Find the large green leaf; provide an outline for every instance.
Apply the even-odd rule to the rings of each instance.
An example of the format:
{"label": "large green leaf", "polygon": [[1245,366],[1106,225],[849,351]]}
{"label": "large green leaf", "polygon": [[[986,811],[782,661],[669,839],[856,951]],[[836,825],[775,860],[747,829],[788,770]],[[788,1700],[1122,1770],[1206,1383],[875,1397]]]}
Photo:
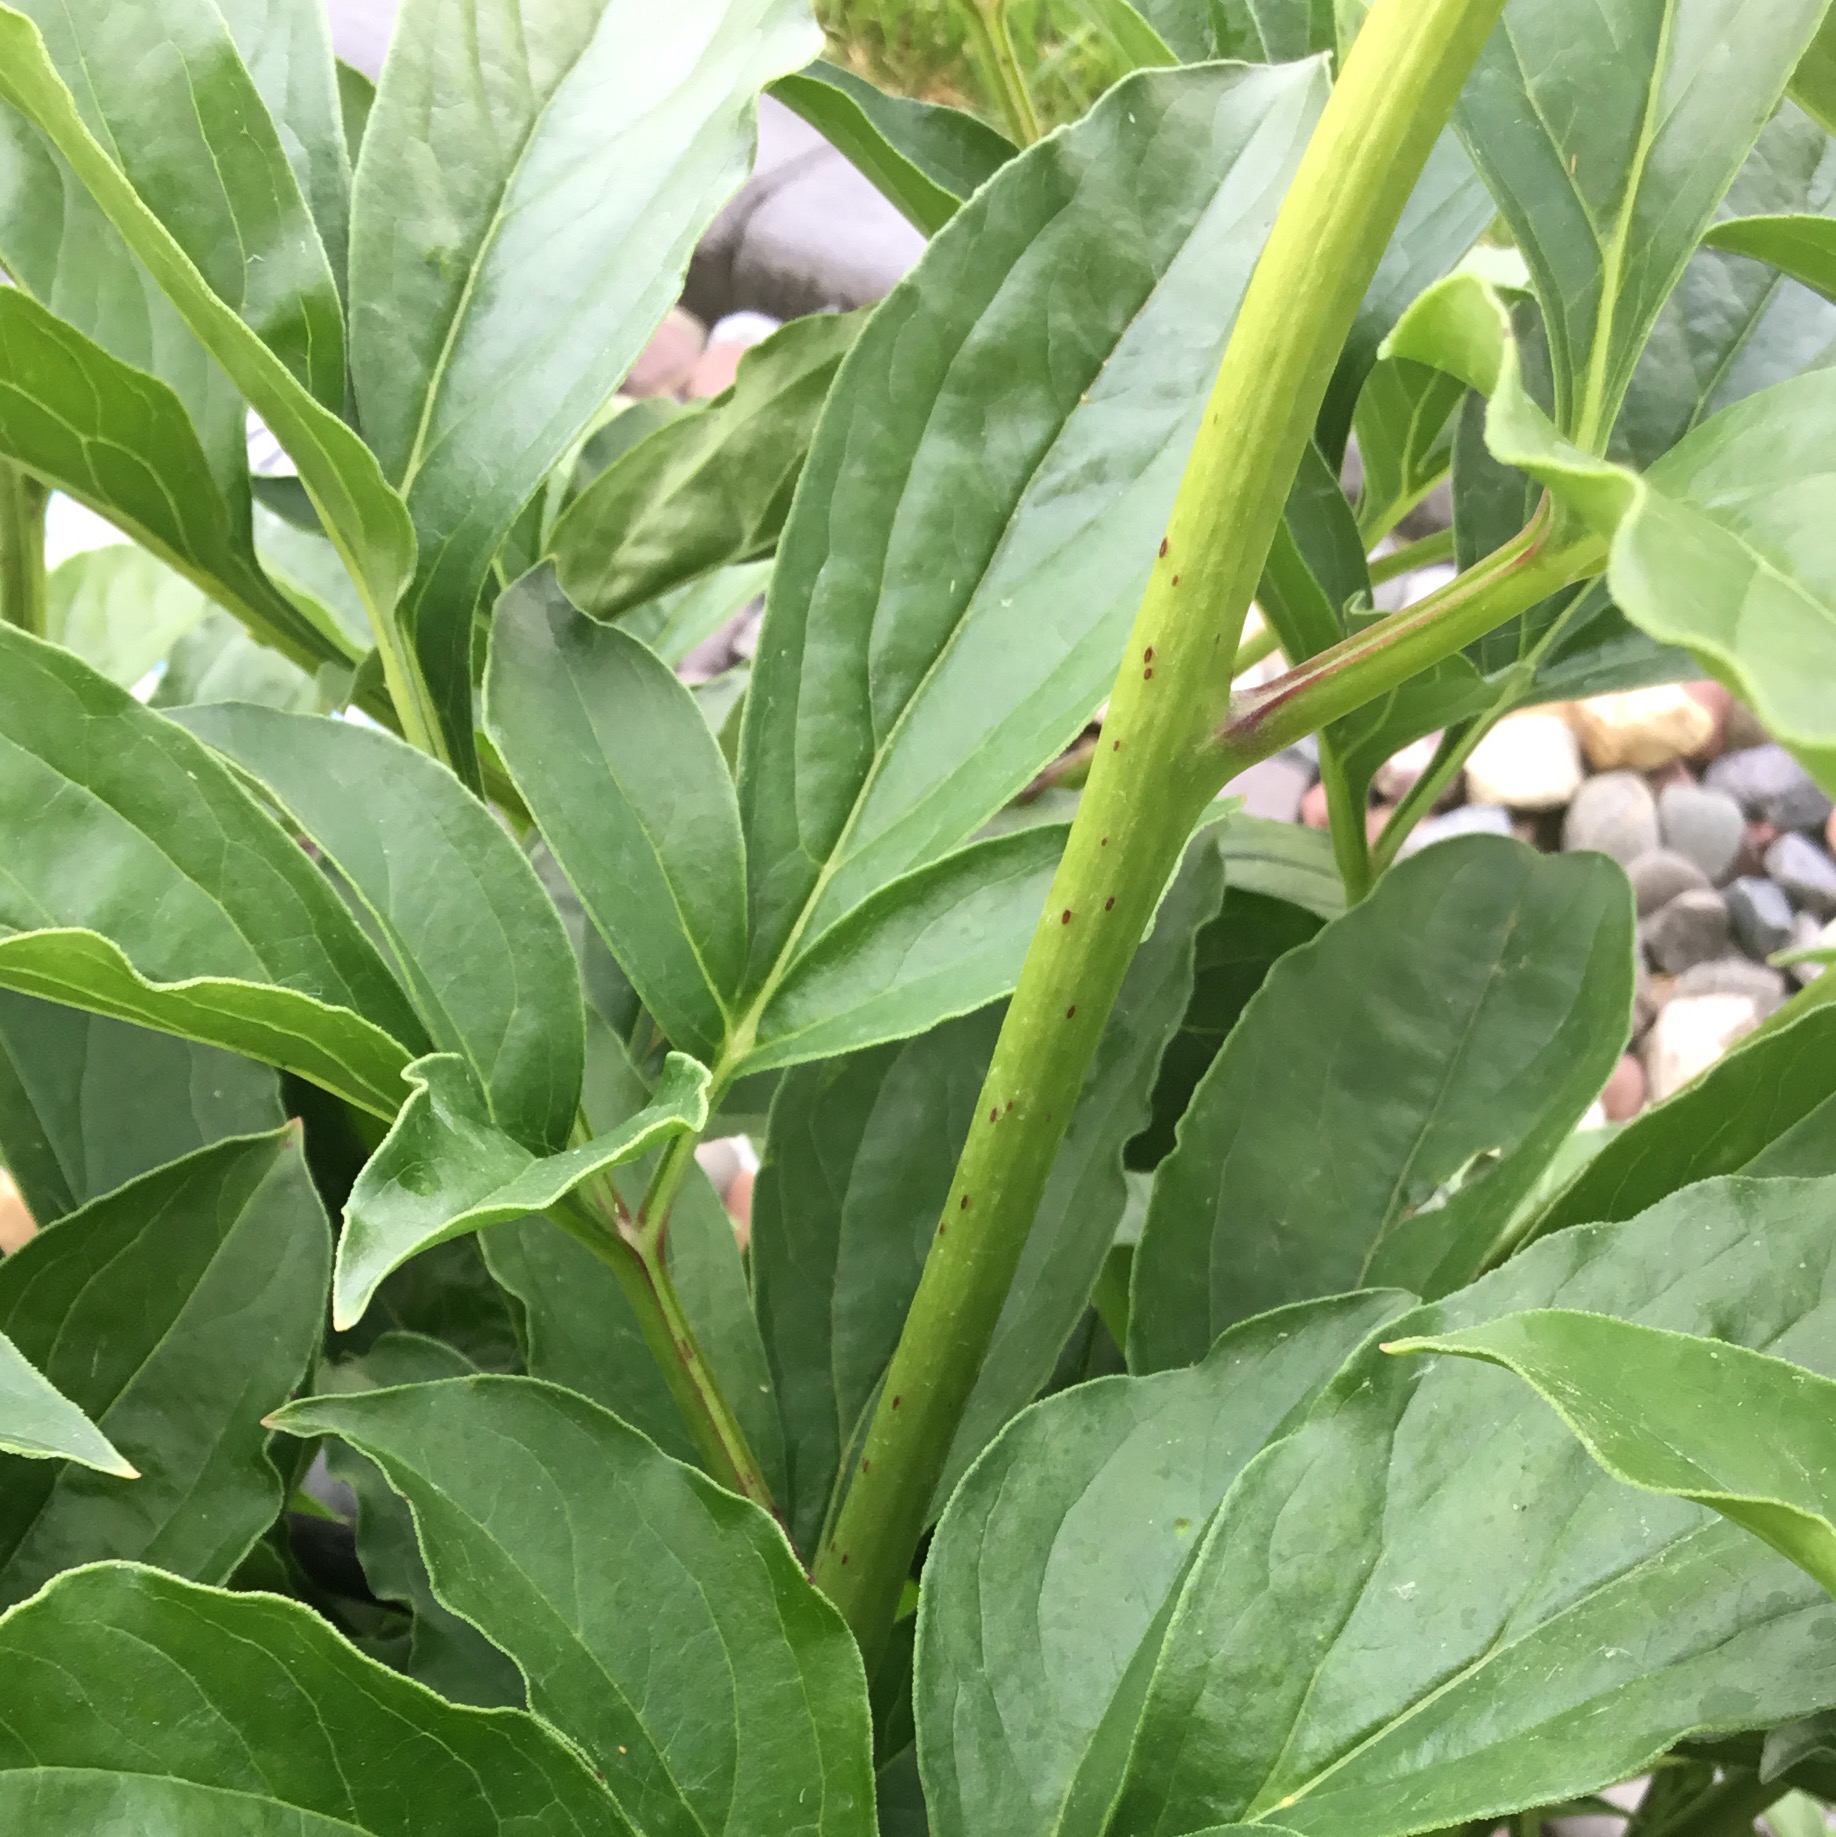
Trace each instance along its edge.
{"label": "large green leaf", "polygon": [[0,1333],[0,1452],[18,1456],[69,1461],[121,1479],[139,1478],[138,1473],[84,1413],[22,1357],[11,1340]]}
{"label": "large green leaf", "polygon": [[[1117,87],[1081,122],[1010,160],[934,239],[914,271],[878,308],[838,375],[781,542],[746,711],[740,776],[753,910],[751,982],[763,983],[798,940],[813,938],[879,886],[963,841],[1077,733],[1108,685],[1243,288],[1326,90],[1322,67],[1142,71]],[[1002,437],[988,437],[990,402],[1001,401]]]}
{"label": "large green leaf", "polygon": [[766,82],[806,62],[820,43],[806,9],[792,0],[698,0],[660,12],[641,0],[461,0],[410,0],[399,15],[357,166],[351,226],[351,362],[358,412],[384,472],[407,500],[420,541],[420,567],[403,609],[458,751],[471,751],[471,634],[475,606],[493,556],[520,510],[586,431],[676,296],[695,241],[744,175],[752,148],[752,96]]}
{"label": "large green leaf", "polygon": [[246,1837],[255,1832],[301,1837],[422,1837],[434,1829],[472,1837],[619,1837],[628,1829],[576,1753],[531,1716],[457,1707],[362,1656],[317,1615],[297,1603],[195,1586],[151,1569],[110,1563],[70,1574],[0,1622],[0,1815],[11,1829],[58,1837],[132,1831],[136,1837]]}
{"label": "large green leaf", "polygon": [[[858,1653],[840,1617],[808,1583],[777,1525],[582,1397],[527,1378],[472,1378],[296,1404],[281,1419],[291,1431],[338,1434],[376,1462],[411,1505],[436,1593],[518,1661],[529,1683],[531,1708],[583,1748],[632,1823],[641,1830],[741,1837],[741,1833],[871,1833],[874,1827],[868,1706]],[[617,1533],[582,1539],[582,1524]]]}
{"label": "large green leaf", "polygon": [[931,1829],[940,1837],[1098,1837],[1115,1790],[1171,1603],[1206,1524],[1248,1461],[1301,1421],[1317,1394],[1359,1344],[1410,1304],[1407,1295],[1377,1291],[1291,1307],[1233,1327],[1195,1368],[1140,1378],[1105,1378],[1040,1403],[1013,1422],[973,1467],[945,1513],[928,1557],[920,1606],[915,1708]]}
{"label": "large green leaf", "polygon": [[889,95],[844,67],[821,61],[771,84],[771,93],[840,150],[915,227],[928,237],[941,228],[972,193],[1018,151],[1013,144],[970,113],[941,104]]}
{"label": "large green leaf", "polygon": [[690,693],[647,647],[617,628],[598,624],[572,607],[545,568],[508,590],[496,608],[487,678],[486,722],[494,742],[590,917],[671,1042],[712,1060],[724,1041],[746,951],[745,865],[735,794],[724,760]]}
{"label": "large green leaf", "polygon": [[1603,449],[1648,335],[1717,206],[1774,109],[1824,10],[1824,0],[1773,0],[1761,12],[1738,0],[1713,0],[1686,9],[1676,0],[1512,0],[1464,90],[1454,119],[1529,264],[1546,315],[1555,372],[1556,422],[1585,449]]}
{"label": "large green leaf", "polygon": [[475,1072],[497,1126],[533,1151],[555,1151],[566,1145],[577,1110],[584,1043],[581,999],[574,954],[559,917],[522,852],[490,810],[438,763],[383,731],[340,721],[243,705],[223,704],[176,712],[174,718],[258,780],[344,877],[373,918],[430,1039],[439,1050],[458,1053]]}
{"label": "large green leaf", "polygon": [[282,1482],[267,1454],[263,1416],[285,1400],[307,1370],[320,1341],[330,1253],[329,1229],[303,1160],[297,1128],[221,1142],[150,1173],[73,1213],[0,1263],[0,1332],[102,1430],[144,1477],[130,1484],[79,1468],[9,1458],[0,1462],[0,1599],[19,1601],[64,1567],[105,1557],[137,1557],[202,1580],[225,1580],[282,1506]]}
{"label": "large green leaf", "polygon": [[1196,1090],[1174,1150],[1160,1165],[1134,1268],[1129,1360],[1140,1371],[1192,1362],[1226,1325],[1274,1306],[1380,1281],[1445,1292],[1475,1274],[1548,1160],[1605,1082],[1631,1031],[1633,909],[1622,871],[1598,855],[1544,856],[1505,838],[1469,837],[1426,850],[1387,873],[1373,896],[1275,964]]}
{"label": "large green leaf", "polygon": [[1609,1475],[1635,1486],[1712,1507],[1771,1545],[1836,1595],[1836,1383],[1788,1362],[1714,1339],[1642,1326],[1593,1313],[1548,1308],[1512,1314],[1452,1333],[1399,1339],[1386,1352],[1451,1354],[1495,1364],[1525,1380],[1551,1405]]}
{"label": "large green leaf", "polygon": [[639,442],[599,473],[563,513],[548,542],[561,586],[575,606],[598,619],[610,619],[722,565],[757,559],[775,549],[817,418],[841,360],[861,330],[863,314],[825,314],[795,321],[742,356],[733,386],[697,413],[678,416]]}
{"label": "large green leaf", "polygon": [[424,1038],[412,1008],[323,875],[201,743],[59,649],[0,626],[0,825],[9,871],[0,899],[0,983],[229,1048],[300,1072],[385,1116],[400,1102],[399,1070]]}
{"label": "large green leaf", "polygon": [[356,1324],[388,1274],[421,1250],[557,1203],[585,1180],[631,1161],[683,1131],[698,1132],[706,1123],[708,1075],[705,1067],[684,1055],[672,1054],[650,1104],[616,1128],[575,1148],[545,1156],[534,1154],[495,1124],[478,1082],[458,1055],[440,1054],[414,1061],[405,1074],[412,1091],[384,1142],[366,1164],[348,1199],[333,1288],[333,1322],[340,1330]]}
{"label": "large green leaf", "polygon": [[73,652],[122,687],[132,688],[166,657],[174,643],[202,619],[210,602],[197,587],[136,545],[113,544],[72,555],[51,572],[47,581],[46,636]]}
{"label": "large green leaf", "polygon": [[[1836,1605],[1773,1551],[1694,1505],[1631,1493],[1603,1475],[1548,1408],[1512,1378],[1463,1363],[1388,1359],[1371,1346],[1338,1375],[1299,1430],[1263,1453],[1242,1475],[1199,1542],[1150,1682],[1113,1828],[1160,1834],[1265,1818],[1313,1837],[1399,1837],[1559,1801],[1641,1772],[1683,1736],[1770,1727],[1836,1703]],[[1828,1374],[1836,1367],[1829,1182],[1732,1181],[1694,1187],[1630,1224],[1577,1229],[1542,1241],[1472,1288],[1399,1321],[1392,1337],[1441,1335],[1528,1308],[1573,1308],[1682,1332],[1711,1332]]]}
{"label": "large green leaf", "polygon": [[274,1072],[244,1058],[7,990],[0,990],[0,1154],[40,1226],[171,1160],[226,1137],[271,1130],[284,1120]]}
{"label": "large green leaf", "polygon": [[1836,221],[1821,216],[1778,215],[1728,219],[1712,227],[1705,238],[1705,245],[1772,265],[1828,299],[1836,297]]}

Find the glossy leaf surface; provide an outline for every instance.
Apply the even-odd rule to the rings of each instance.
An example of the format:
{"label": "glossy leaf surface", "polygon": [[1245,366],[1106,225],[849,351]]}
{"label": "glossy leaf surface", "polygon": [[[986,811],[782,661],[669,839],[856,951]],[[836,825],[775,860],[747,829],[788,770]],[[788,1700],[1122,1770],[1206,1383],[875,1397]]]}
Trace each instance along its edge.
{"label": "glossy leaf surface", "polygon": [[[291,1429],[339,1434],[377,1463],[411,1505],[436,1592],[518,1661],[529,1683],[531,1708],[583,1747],[632,1824],[647,1832],[872,1833],[872,1777],[866,1692],[855,1647],[840,1617],[806,1581],[777,1525],[585,1399],[530,1379],[474,1378],[294,1405],[282,1420]],[[575,1523],[617,1528],[617,1536],[581,1541]]]}
{"label": "glossy leaf surface", "polygon": [[289,1395],[310,1364],[320,1340],[330,1253],[328,1226],[304,1164],[297,1129],[222,1142],[144,1176],[43,1231],[0,1264],[0,1332],[101,1430],[143,1477],[131,1482],[41,1461],[0,1460],[0,1598],[19,1601],[63,1568],[105,1557],[135,1557],[201,1580],[224,1580],[277,1513],[284,1498],[261,1419]]}
{"label": "glossy leaf surface", "polygon": [[137,1837],[245,1837],[253,1831],[315,1837],[419,1837],[432,1826],[470,1837],[618,1837],[628,1829],[578,1756],[534,1719],[518,1712],[459,1708],[362,1656],[313,1612],[294,1602],[198,1587],[151,1569],[111,1563],[75,1572],[0,1622],[0,1813],[14,1829],[63,1834],[133,1831]]}
{"label": "glossy leaf surface", "polygon": [[1776,216],[1731,219],[1713,226],[1704,238],[1706,246],[1751,258],[1777,268],[1828,298],[1836,298],[1836,221],[1820,216]]}
{"label": "glossy leaf surface", "polygon": [[139,1477],[137,1472],[84,1413],[22,1357],[11,1340],[0,1333],[0,1452],[28,1458],[66,1460],[124,1480]]}

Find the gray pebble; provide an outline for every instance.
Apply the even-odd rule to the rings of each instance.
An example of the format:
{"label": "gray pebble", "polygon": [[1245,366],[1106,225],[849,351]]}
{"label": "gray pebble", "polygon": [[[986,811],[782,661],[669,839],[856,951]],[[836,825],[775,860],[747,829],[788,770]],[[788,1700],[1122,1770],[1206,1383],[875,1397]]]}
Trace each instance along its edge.
{"label": "gray pebble", "polygon": [[1496,834],[1510,836],[1513,832],[1510,812],[1501,806],[1469,804],[1422,821],[1402,845],[1398,855],[1409,855],[1435,843],[1470,834]]}
{"label": "gray pebble", "polygon": [[1670,992],[1673,998],[1723,994],[1750,997],[1758,1003],[1763,1018],[1782,1006],[1788,992],[1785,977],[1776,969],[1735,955],[1695,965],[1680,975]]}
{"label": "gray pebble", "polygon": [[1726,900],[1711,887],[1684,890],[1639,925],[1639,935],[1656,970],[1676,975],[1698,964],[1716,959],[1727,951],[1730,935],[1730,918]]}
{"label": "gray pebble", "polygon": [[1709,889],[1710,878],[1701,867],[1684,855],[1661,848],[1639,857],[1628,866],[1627,872],[1634,891],[1639,917],[1647,917],[1686,891]]}
{"label": "gray pebble", "polygon": [[1783,890],[1768,879],[1746,875],[1732,882],[1726,891],[1726,900],[1735,936],[1750,956],[1762,959],[1787,946],[1791,938],[1793,914],[1790,902]]}
{"label": "gray pebble", "polygon": [[1693,861],[1714,884],[1720,885],[1732,876],[1741,852],[1746,822],[1739,803],[1727,793],[1694,785],[1676,784],[1666,787],[1657,800],[1663,847]]}
{"label": "gray pebble", "polygon": [[1824,824],[1833,805],[1798,761],[1783,746],[1768,744],[1725,754],[1710,765],[1705,779],[1709,786],[1732,794],[1750,818],[1770,823],[1780,830],[1814,829]]}
{"label": "gray pebble", "polygon": [[1606,853],[1627,865],[1658,847],[1658,825],[1655,801],[1644,779],[1634,772],[1607,772],[1586,781],[1571,802],[1563,824],[1562,839],[1565,850],[1591,849]]}
{"label": "gray pebble", "polygon": [[1795,905],[1825,920],[1836,915],[1836,864],[1825,851],[1799,832],[1785,832],[1768,848],[1764,860],[1767,875],[1783,889]]}
{"label": "gray pebble", "polygon": [[[1813,915],[1801,911],[1795,916],[1790,948],[1796,950],[1819,947],[1829,943],[1823,936],[1824,928]],[[1815,960],[1788,965],[1785,972],[1799,987],[1808,986],[1826,967]]]}

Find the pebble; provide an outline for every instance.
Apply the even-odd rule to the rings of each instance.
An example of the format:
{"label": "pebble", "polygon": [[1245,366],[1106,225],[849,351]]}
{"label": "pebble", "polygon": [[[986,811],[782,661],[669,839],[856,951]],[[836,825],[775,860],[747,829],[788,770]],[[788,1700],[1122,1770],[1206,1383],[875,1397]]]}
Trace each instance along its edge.
{"label": "pebble", "polygon": [[1512,715],[1499,722],[1475,747],[1465,766],[1468,797],[1474,803],[1534,811],[1556,809],[1568,803],[1582,787],[1583,773],[1579,749],[1572,729],[1560,715],[1544,710],[1532,710]]}
{"label": "pebble", "polygon": [[1655,912],[1684,892],[1711,888],[1710,878],[1698,864],[1680,853],[1661,848],[1640,856],[1628,865],[1627,872],[1634,891],[1639,917],[1645,917]]}
{"label": "pebble", "polygon": [[1764,856],[1765,873],[1785,891],[1795,905],[1825,920],[1836,916],[1836,862],[1804,834],[1792,831],[1779,836]]}
{"label": "pebble", "polygon": [[1388,759],[1374,774],[1373,787],[1379,796],[1391,802],[1399,802],[1415,785],[1432,764],[1442,736],[1437,733],[1424,736]]}
{"label": "pebble", "polygon": [[1633,1035],[1635,1042],[1644,1039],[1662,1006],[1662,996],[1642,959],[1636,963],[1633,1014]]}
{"label": "pebble", "polygon": [[687,386],[708,339],[699,319],[677,306],[666,315],[622,385],[621,392],[631,398],[680,393]]}
{"label": "pebble", "polygon": [[1286,823],[1298,821],[1303,800],[1313,782],[1313,775],[1302,763],[1285,755],[1277,755],[1252,765],[1225,785],[1222,795],[1243,798],[1246,812],[1253,816]]}
{"label": "pebble", "polygon": [[1645,1070],[1636,1056],[1629,1053],[1621,1058],[1607,1082],[1599,1101],[1607,1121],[1618,1123],[1628,1121],[1644,1108],[1648,1090]]}
{"label": "pebble", "polygon": [[1683,685],[1685,689],[1710,715],[1713,729],[1709,743],[1703,750],[1703,756],[1712,757],[1725,750],[1733,704],[1731,692],[1721,683],[1706,679]]}
{"label": "pebble", "polygon": [[1693,996],[1673,996],[1660,1013],[1646,1044],[1646,1066],[1651,1101],[1662,1102],[1720,1059],[1732,1044],[1755,1029],[1762,1018],[1753,999],[1731,993]]}
{"label": "pebble", "polygon": [[1730,916],[1727,901],[1712,888],[1684,890],[1639,926],[1639,936],[1655,969],[1677,975],[1698,964],[1716,959],[1727,951],[1730,934]]}
{"label": "pebble", "polygon": [[1671,997],[1692,997],[1714,995],[1739,995],[1754,1001],[1762,1017],[1768,1017],[1784,1004],[1788,991],[1786,978],[1776,969],[1741,956],[1727,956],[1691,967],[1676,979],[1670,990]]}
{"label": "pebble", "polygon": [[1299,805],[1299,819],[1306,827],[1326,831],[1330,826],[1330,814],[1327,790],[1323,783],[1316,783],[1306,790]]}
{"label": "pebble", "polygon": [[1722,884],[1732,876],[1741,852],[1745,825],[1739,803],[1725,792],[1676,783],[1664,789],[1658,799],[1659,824],[1664,847],[1693,861],[1714,884]]}
{"label": "pebble", "polygon": [[1741,804],[1748,817],[1773,824],[1778,830],[1821,829],[1832,817],[1832,803],[1798,761],[1784,747],[1769,743],[1725,754],[1709,767],[1705,782],[1712,788],[1726,790]]}
{"label": "pebble", "polygon": [[10,1255],[35,1235],[37,1226],[12,1180],[4,1170],[0,1170],[0,1253]]}
{"label": "pebble", "polygon": [[[1800,911],[1795,917],[1791,945],[1793,951],[1812,948],[1828,949],[1836,946],[1836,920],[1820,926],[1815,916]],[[1787,965],[1785,973],[1802,988],[1817,978],[1826,966],[1822,963],[1811,961]]]}
{"label": "pebble", "polygon": [[1562,842],[1566,850],[1591,849],[1601,851],[1627,865],[1658,847],[1658,825],[1655,801],[1643,779],[1634,773],[1621,771],[1604,774],[1586,781],[1575,795],[1563,823]]}
{"label": "pebble", "polygon": [[1770,880],[1755,876],[1743,876],[1730,884],[1726,891],[1726,900],[1735,936],[1750,956],[1760,960],[1788,946],[1792,933],[1792,907],[1784,891]]}
{"label": "pebble", "polygon": [[1699,753],[1714,741],[1717,725],[1715,715],[1680,684],[1666,684],[1597,696],[1573,703],[1569,715],[1590,764],[1598,770],[1625,768],[1650,771]]}
{"label": "pebble", "polygon": [[1512,824],[1509,811],[1498,805],[1469,804],[1425,820],[1416,827],[1398,851],[1399,856],[1410,855],[1425,847],[1463,835],[1478,834],[1512,835]]}

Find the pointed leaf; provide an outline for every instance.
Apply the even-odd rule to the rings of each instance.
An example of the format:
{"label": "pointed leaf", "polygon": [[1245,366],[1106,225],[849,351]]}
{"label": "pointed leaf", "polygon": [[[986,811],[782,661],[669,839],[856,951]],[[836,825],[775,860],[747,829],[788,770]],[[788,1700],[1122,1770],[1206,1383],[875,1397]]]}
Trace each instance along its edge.
{"label": "pointed leaf", "polygon": [[72,1573],[0,1622],[0,1814],[12,1828],[61,1833],[131,1830],[143,1837],[242,1837],[256,1829],[306,1837],[422,1837],[431,1827],[477,1837],[618,1837],[628,1828],[575,1753],[531,1716],[457,1707],[362,1656],[313,1612],[292,1601],[202,1588],[136,1565],[106,1564]]}
{"label": "pointed leaf", "polygon": [[247,1059],[8,990],[0,990],[0,1155],[41,1228],[140,1174],[227,1137],[273,1130],[284,1120],[275,1073]]}
{"label": "pointed leaf", "polygon": [[615,460],[574,499],[556,525],[548,545],[562,589],[577,608],[607,621],[718,567],[754,559],[774,551],[818,416],[840,362],[862,328],[864,314],[818,315],[793,322],[742,355],[734,385],[697,413],[676,417]]}
{"label": "pointed leaf", "polygon": [[[436,1592],[520,1663],[534,1710],[583,1747],[625,1814],[640,1830],[728,1837],[789,1831],[868,1837],[874,1828],[868,1705],[857,1651],[840,1617],[807,1582],[777,1525],[582,1397],[529,1379],[477,1377],[294,1405],[281,1419],[289,1431],[338,1434],[375,1461],[410,1502]],[[618,1528],[617,1537],[580,1540],[576,1523]]]}
{"label": "pointed leaf", "polygon": [[405,998],[324,877],[202,744],[57,648],[0,626],[0,828],[10,869],[0,899],[0,983],[218,1045],[295,1070],[386,1116],[398,1106],[400,1068],[424,1036]]}
{"label": "pointed leaf", "polygon": [[1822,25],[1801,59],[1793,75],[1790,92],[1795,101],[1831,133],[1836,133],[1836,26],[1826,14]]}
{"label": "pointed leaf", "polygon": [[690,693],[644,645],[617,628],[597,624],[569,604],[546,567],[506,591],[495,610],[486,693],[486,725],[506,765],[598,930],[671,1042],[712,1060],[727,1034],[729,1001],[744,968],[746,911],[744,856],[734,792],[725,762]]}
{"label": "pointed leaf", "polygon": [[[780,548],[745,717],[740,776],[754,914],[750,981],[761,985],[795,942],[814,938],[875,889],[963,841],[1075,735],[1107,688],[1242,290],[1326,89],[1323,69],[1306,66],[1140,72],[1116,88],[1081,122],[1009,161],[931,243],[914,272],[881,304],[837,376]],[[994,392],[1007,404],[1007,437],[983,438]]]}
{"label": "pointed leaf", "polygon": [[1732,219],[1713,226],[1704,237],[1705,246],[1745,256],[1774,266],[1827,298],[1836,298],[1836,220],[1821,216],[1783,215]]}
{"label": "pointed leaf", "polygon": [[0,1333],[0,1450],[13,1455],[70,1461],[119,1478],[138,1479],[138,1473],[86,1415],[22,1357],[10,1339]]}
{"label": "pointed leaf", "polygon": [[1484,1360],[1522,1377],[1553,1408],[1607,1473],[1635,1487],[1708,1505],[1770,1544],[1836,1596],[1836,1383],[1785,1361],[1711,1338],[1666,1331],[1585,1312],[1546,1308],[1511,1314],[1451,1334],[1397,1339],[1383,1349],[1396,1354],[1437,1353]]}
{"label": "pointed leaf", "polygon": [[476,1081],[458,1055],[441,1054],[415,1061],[404,1074],[413,1091],[388,1135],[359,1175],[347,1202],[345,1227],[339,1242],[333,1294],[333,1325],[345,1330],[361,1318],[384,1278],[417,1252],[504,1220],[543,1210],[592,1176],[628,1162],[684,1131],[699,1132],[706,1122],[708,1073],[698,1062],[672,1053],[651,1103],[618,1128],[566,1153],[535,1155],[495,1125]]}
{"label": "pointed leaf", "polygon": [[132,1557],[203,1580],[225,1580],[280,1509],[284,1489],[268,1454],[262,1417],[287,1397],[306,1371],[320,1341],[330,1252],[328,1224],[304,1164],[298,1128],[218,1143],[134,1181],[42,1231],[0,1264],[0,1332],[101,1430],[142,1475],[132,1486],[73,1467],[0,1458],[0,1600],[20,1601],[61,1569],[105,1557]]}
{"label": "pointed leaf", "polygon": [[257,779],[354,888],[384,937],[425,1030],[438,1050],[458,1053],[473,1068],[498,1127],[532,1150],[555,1151],[566,1145],[577,1109],[584,1042],[578,972],[562,923],[523,854],[493,814],[440,764],[386,733],[346,722],[234,704],[175,711],[175,719]]}
{"label": "pointed leaf", "polygon": [[204,615],[210,602],[198,588],[141,548],[118,543],[74,554],[51,571],[47,582],[46,635],[121,686],[132,689]]}
{"label": "pointed leaf", "polygon": [[1354,422],[1365,477],[1358,509],[1359,530],[1373,544],[1421,502],[1448,471],[1452,456],[1453,419],[1465,392],[1458,380],[1424,365],[1393,359],[1375,366],[1359,397]]}
{"label": "pointed leaf", "polygon": [[1630,1033],[1633,912],[1622,872],[1603,856],[1543,856],[1504,838],[1466,837],[1426,850],[1390,871],[1368,899],[1276,964],[1196,1090],[1175,1149],[1160,1165],[1134,1268],[1130,1366],[1147,1371],[1192,1362],[1227,1324],[1274,1306],[1373,1282],[1431,1283],[1441,1293],[1471,1278],[1613,1067]]}

